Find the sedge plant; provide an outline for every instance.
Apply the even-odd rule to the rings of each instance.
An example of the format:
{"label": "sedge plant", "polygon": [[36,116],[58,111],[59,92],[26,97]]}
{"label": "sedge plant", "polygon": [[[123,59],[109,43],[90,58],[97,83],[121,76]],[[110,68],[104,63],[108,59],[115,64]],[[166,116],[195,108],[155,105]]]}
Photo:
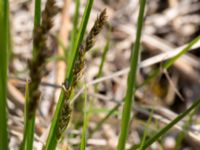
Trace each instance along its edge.
{"label": "sedge plant", "polygon": [[[36,0],[35,3],[35,12],[34,25],[33,40],[33,44],[32,59],[29,61],[28,66],[30,71],[29,74],[30,78],[29,91],[29,97],[27,105],[27,111],[26,113],[24,135],[21,147],[22,150],[31,149],[33,148],[35,120],[36,112],[38,105],[41,93],[39,89],[39,86],[41,82],[41,80],[44,75],[45,66],[45,62],[48,57],[48,48],[46,43],[48,34],[53,25],[52,20],[52,19],[56,14],[58,12],[58,8],[55,4],[55,0],[47,0],[45,8],[42,15],[40,11],[41,7],[41,2],[40,0]],[[41,19],[41,24],[40,22]]]}
{"label": "sedge plant", "polygon": [[[24,128],[23,140],[20,148],[22,150],[26,150],[24,149],[30,148],[32,149],[33,144],[34,130],[35,118],[35,114],[30,118],[28,117],[28,113],[29,113],[27,109],[28,109],[28,105],[30,105],[28,101],[27,101],[25,106],[25,110],[24,115],[25,115],[24,120],[25,123]],[[34,13],[35,11],[34,18],[34,32],[38,26],[39,28],[40,23],[41,13],[41,0],[35,0],[35,9]],[[34,49],[36,50],[34,47],[33,49],[33,58],[34,56]],[[35,91],[30,91],[33,92]]]}
{"label": "sedge plant", "polygon": [[[73,58],[71,62],[69,62],[69,68],[68,66],[69,71],[67,71],[66,76],[65,85],[60,94],[58,102],[56,106],[56,110],[55,110],[51,125],[48,137],[46,143],[46,144],[44,147],[44,149],[49,150],[53,150],[56,148],[58,140],[60,139],[61,133],[68,125],[70,117],[71,111],[71,109],[69,105],[69,102],[65,101],[66,99],[66,97],[69,97],[69,93],[71,92],[71,89],[69,89],[69,85],[72,83],[73,67],[76,57],[77,53],[78,55],[78,50],[79,46],[83,39],[84,34],[86,30],[87,25],[91,10],[93,4],[93,0],[89,0],[85,9],[84,14],[82,19],[80,29],[79,27],[78,37],[73,50],[72,49],[73,53],[72,53]],[[63,125],[60,127],[59,132],[57,129],[59,125],[59,123],[61,112],[62,107],[64,110],[64,106],[65,107],[67,111],[63,111],[63,115],[65,113],[66,117]],[[70,91],[67,95],[67,90]],[[68,86],[66,89],[65,86]],[[70,84],[69,82],[70,80]],[[61,122],[60,125],[61,126]],[[65,105],[64,103],[65,102]]]}
{"label": "sedge plant", "polygon": [[[58,142],[62,136],[69,123],[72,111],[70,97],[73,90],[76,87],[84,68],[85,62],[85,55],[87,51],[89,51],[94,44],[95,37],[98,35],[106,21],[106,11],[104,10],[97,19],[93,27],[86,38],[85,43],[83,40],[94,0],[88,0],[81,23],[79,30],[78,27],[78,20],[80,0],[76,0],[76,9],[73,22],[73,27],[72,36],[70,44],[69,61],[67,60],[69,64],[66,76],[56,109],[53,118],[48,137],[45,145],[42,149],[49,150],[54,150],[56,147]],[[21,146],[21,150],[33,149],[35,120],[36,112],[41,93],[39,89],[39,85],[44,74],[43,70],[45,70],[45,62],[48,57],[48,48],[46,45],[47,38],[49,31],[53,26],[52,19],[58,11],[57,7],[55,5],[55,0],[47,0],[47,2],[43,13],[41,13],[41,0],[35,0],[34,28],[33,33],[33,49],[32,58],[29,62],[28,66],[30,71],[29,75],[31,80],[26,85],[25,119],[25,128],[23,137],[23,141]],[[9,4],[7,0],[0,0],[0,43],[0,51],[1,49],[0,58],[0,64],[3,64],[0,68],[0,137],[0,149],[7,150],[8,146],[7,119],[7,106],[6,101],[7,97],[6,93],[7,81],[7,75],[9,40],[9,20],[8,9]],[[142,31],[144,13],[146,0],[140,0],[140,8],[137,27],[136,40],[131,56],[131,67],[127,81],[127,88],[122,115],[121,127],[117,150],[124,150],[128,134],[131,111],[133,102],[132,97],[134,96],[136,88],[136,76],[139,54],[141,33]],[[149,147],[152,143],[156,141],[162,136],[179,121],[200,105],[200,100],[197,100],[184,112],[179,115],[172,121],[153,136],[146,140],[145,134],[140,146],[135,146],[136,148],[145,149]],[[191,42],[177,55],[162,65],[161,69],[167,69],[174,64],[176,60],[190,49],[200,38],[200,35]],[[86,149],[86,133],[88,121],[88,115],[85,111],[83,132],[80,149]],[[117,110],[120,104],[117,104],[96,127],[94,131],[96,131],[105,121],[109,117]],[[103,65],[109,45],[109,39],[104,50],[101,66],[99,70],[98,76],[101,76]],[[161,71],[159,68],[153,76],[159,75]],[[86,97],[85,99],[85,106],[86,104]]]}
{"label": "sedge plant", "polygon": [[88,2],[86,7],[84,13],[79,30],[78,35],[78,37],[72,50],[72,61],[69,62],[69,66],[66,74],[66,78],[63,84],[63,86],[56,109],[54,115],[46,145],[44,148],[50,150],[54,150],[59,140],[63,134],[69,123],[71,115],[72,108],[71,107],[70,97],[73,90],[77,85],[79,79],[82,73],[83,67],[84,69],[85,59],[85,53],[91,49],[94,44],[95,40],[95,37],[98,35],[106,21],[106,10],[102,11],[100,15],[97,18],[94,25],[86,38],[86,39],[83,45],[84,32],[85,33],[90,14],[93,2],[93,0],[88,1]]}

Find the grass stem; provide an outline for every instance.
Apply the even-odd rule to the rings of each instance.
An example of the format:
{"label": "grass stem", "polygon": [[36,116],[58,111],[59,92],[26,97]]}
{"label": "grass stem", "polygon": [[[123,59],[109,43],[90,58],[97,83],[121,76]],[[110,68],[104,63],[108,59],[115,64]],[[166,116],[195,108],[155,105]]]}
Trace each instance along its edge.
{"label": "grass stem", "polygon": [[125,97],[122,115],[121,125],[120,136],[119,136],[117,149],[120,150],[124,150],[128,133],[130,120],[131,110],[132,106],[133,96],[135,95],[136,81],[136,75],[138,62],[140,45],[141,33],[142,33],[143,19],[145,8],[146,0],[141,0],[140,3],[140,7],[137,26],[136,40],[132,51],[131,58],[131,65],[130,70],[128,75],[127,86],[126,96]]}
{"label": "grass stem", "polygon": [[8,142],[7,123],[7,77],[8,59],[8,47],[9,41],[8,43],[9,31],[9,13],[8,15],[9,9],[9,1],[7,0],[0,0],[0,52],[1,50],[0,57],[0,65],[1,63],[0,72],[0,149],[3,150],[8,150]]}

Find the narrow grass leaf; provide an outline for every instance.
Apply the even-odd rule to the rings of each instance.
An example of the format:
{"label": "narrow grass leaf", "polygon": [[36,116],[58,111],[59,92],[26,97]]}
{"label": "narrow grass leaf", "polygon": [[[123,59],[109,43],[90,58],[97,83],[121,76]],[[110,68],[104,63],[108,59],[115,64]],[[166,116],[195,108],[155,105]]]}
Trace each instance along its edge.
{"label": "narrow grass leaf", "polygon": [[101,61],[97,75],[97,79],[98,78],[102,75],[103,68],[106,58],[107,53],[110,47],[110,33],[109,31],[108,35],[105,47],[104,46],[103,53],[101,59]]}
{"label": "narrow grass leaf", "polygon": [[119,136],[117,149],[120,150],[124,150],[128,133],[129,127],[130,119],[132,104],[132,99],[135,94],[136,82],[135,84],[136,79],[136,75],[138,62],[140,45],[141,35],[143,23],[143,19],[145,8],[146,0],[141,0],[140,3],[140,7],[138,19],[137,28],[136,39],[133,50],[132,49],[131,60],[131,65],[130,70],[128,76],[127,85],[127,89],[123,107],[122,117],[121,124],[120,136]]}
{"label": "narrow grass leaf", "polygon": [[[179,115],[167,125],[159,131],[149,139],[145,141],[145,142],[142,149],[143,150],[147,149],[148,147],[156,141],[160,139],[159,138],[169,131],[172,127],[185,117],[192,111],[196,109],[200,106],[200,99],[197,100],[185,111]],[[132,150],[134,150],[138,148],[137,145],[136,147],[131,149]]]}
{"label": "narrow grass leaf", "polygon": [[179,150],[181,146],[181,144],[186,134],[186,133],[188,130],[191,124],[192,124],[193,118],[196,112],[196,110],[192,111],[189,115],[187,122],[184,124],[183,129],[178,135],[178,137],[176,139],[176,144],[174,150]]}
{"label": "narrow grass leaf", "polygon": [[73,29],[72,29],[70,42],[68,54],[66,58],[67,59],[66,62],[71,62],[72,60],[71,61],[72,55],[72,51],[74,48],[75,43],[76,39],[76,36],[78,32],[78,26],[79,16],[80,0],[76,0],[75,3],[75,12],[73,18]]}
{"label": "narrow grass leaf", "polygon": [[8,150],[8,142],[7,123],[7,73],[8,63],[7,65],[8,59],[8,44],[9,24],[9,13],[8,15],[9,9],[9,1],[7,0],[1,0],[0,3],[0,65],[1,63],[0,72],[0,149],[3,150]]}
{"label": "narrow grass leaf", "polygon": [[151,123],[154,111],[153,109],[150,114],[150,116],[147,123],[145,127],[145,129],[142,139],[139,150],[142,150],[143,149],[144,143],[146,139],[148,130]]}
{"label": "narrow grass leaf", "polygon": [[88,110],[90,106],[88,106],[87,101],[87,89],[85,89],[84,104],[84,118],[82,132],[81,137],[80,150],[84,150],[86,149],[87,137],[87,131],[89,119],[89,110]]}
{"label": "narrow grass leaf", "polygon": [[200,39],[200,35],[198,36],[194,39],[182,50],[176,55],[172,58],[167,61],[158,68],[154,70],[153,71],[142,84],[138,86],[138,88],[143,86],[147,84],[150,81],[158,76],[163,70],[167,69],[173,65],[175,61],[183,55],[192,48],[193,45],[197,43]]}
{"label": "narrow grass leaf", "polygon": [[[34,116],[28,119],[28,116],[30,112],[26,111],[25,113],[26,115],[25,124],[24,135],[23,140],[21,146],[21,150],[33,149],[34,135],[35,119],[35,110],[33,114],[33,115]],[[36,28],[40,25],[41,11],[41,0],[35,0],[34,22],[34,32]],[[36,53],[34,46],[33,49],[33,53],[32,51],[33,58],[34,60]],[[25,106],[28,107],[28,104]]]}
{"label": "narrow grass leaf", "polygon": [[[29,97],[29,83],[27,80],[26,82],[25,96],[25,100],[24,113],[24,120],[25,124],[24,125],[24,129],[26,129],[23,134],[23,139],[27,139],[28,134],[28,130],[27,129],[29,128],[26,127],[28,118],[28,111]],[[21,146],[20,145],[20,150],[27,149],[29,148],[27,144],[26,142],[25,144],[25,140],[23,140]]]}

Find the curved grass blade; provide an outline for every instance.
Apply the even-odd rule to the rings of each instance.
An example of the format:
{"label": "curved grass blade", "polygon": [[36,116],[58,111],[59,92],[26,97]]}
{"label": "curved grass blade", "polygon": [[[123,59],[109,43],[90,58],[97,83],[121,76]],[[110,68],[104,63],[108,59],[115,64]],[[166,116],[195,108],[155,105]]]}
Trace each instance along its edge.
{"label": "curved grass blade", "polygon": [[[200,99],[197,100],[185,111],[179,115],[172,121],[158,132],[149,139],[150,140],[145,141],[145,144],[144,142],[142,150],[145,150],[147,148],[156,141],[168,131],[176,124],[186,116],[192,111],[196,109],[200,106]],[[131,150],[135,150],[140,146],[136,146],[130,149]]]}
{"label": "curved grass blade", "polygon": [[196,113],[195,109],[194,111],[192,111],[189,115],[187,122],[184,124],[183,129],[179,134],[177,138],[176,139],[176,144],[174,150],[179,150],[182,142],[185,136],[187,131],[188,131],[191,124],[192,124],[193,118]]}
{"label": "curved grass blade", "polygon": [[[97,124],[96,128],[92,131],[91,135],[98,130],[105,121],[111,116],[114,111],[115,113],[116,108],[117,110],[118,108],[121,104],[120,102],[120,104],[116,104],[116,106],[107,114],[109,115],[107,115]],[[189,50],[197,41],[198,43],[199,37],[196,38],[198,39],[195,39],[191,42],[178,54],[173,58],[172,58],[175,63],[176,60],[177,59],[182,56],[182,55],[179,54],[184,54],[183,51],[185,51],[185,52]],[[149,78],[147,78],[143,84],[137,87],[138,88],[139,88],[144,85],[148,83],[151,79],[155,78],[156,76],[160,74],[161,71],[160,68],[155,70],[154,71]],[[170,63],[171,65],[174,63]],[[169,60],[170,62],[172,61],[170,60]],[[175,57],[176,59],[174,59]],[[135,147],[137,147],[136,145]]]}
{"label": "curved grass blade", "polygon": [[147,84],[150,81],[159,75],[163,70],[167,69],[172,66],[177,59],[183,55],[192,48],[193,45],[197,43],[200,39],[200,35],[198,36],[194,39],[182,50],[176,55],[172,58],[167,61],[163,64],[159,68],[154,70],[142,84],[137,87],[142,87],[142,86]]}

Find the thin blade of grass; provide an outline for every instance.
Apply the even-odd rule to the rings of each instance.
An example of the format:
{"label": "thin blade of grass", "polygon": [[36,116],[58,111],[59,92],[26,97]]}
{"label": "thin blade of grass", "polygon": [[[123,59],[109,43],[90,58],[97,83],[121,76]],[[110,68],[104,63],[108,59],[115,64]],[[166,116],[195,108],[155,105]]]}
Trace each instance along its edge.
{"label": "thin blade of grass", "polygon": [[[25,122],[24,135],[23,140],[21,146],[21,150],[33,149],[34,135],[35,119],[35,114],[36,112],[34,111],[33,117],[32,117],[28,119],[28,113],[30,112],[26,111],[26,114],[25,118],[26,116]],[[40,25],[41,11],[41,0],[35,0],[34,22],[34,32],[36,28]],[[36,51],[34,47],[33,48],[33,53],[32,51],[33,58],[34,60],[35,56]]]}
{"label": "thin blade of grass", "polygon": [[68,55],[66,56],[69,56],[65,58],[67,58],[66,62],[71,62],[72,60],[71,61],[72,56],[71,58],[72,54],[72,49],[73,51],[75,43],[76,39],[76,36],[78,32],[78,28],[79,14],[80,0],[76,0],[75,7],[75,12],[73,18],[73,27],[71,35],[71,38],[69,48]]}
{"label": "thin blade of grass", "polygon": [[176,144],[174,150],[179,150],[181,146],[181,142],[182,142],[185,136],[187,131],[188,131],[191,124],[192,124],[193,118],[196,113],[196,110],[195,110],[193,111],[189,114],[189,116],[187,122],[184,124],[183,129],[178,135],[178,137],[176,139]]}
{"label": "thin blade of grass", "polygon": [[88,22],[90,14],[94,0],[89,0],[85,9],[84,15],[82,20],[81,23],[80,28],[78,34],[77,40],[75,42],[74,48],[72,50],[72,58],[70,63],[69,61],[69,69],[67,71],[66,76],[67,81],[68,79],[69,84],[71,84],[73,79],[73,69],[75,62],[76,59],[78,54],[78,50],[80,45],[83,40],[86,29]]}
{"label": "thin blade of grass", "polygon": [[168,60],[157,69],[154,70],[142,84],[137,87],[142,87],[142,86],[147,84],[150,81],[159,75],[163,70],[167,69],[172,66],[177,59],[183,55],[193,47],[193,45],[197,43],[200,39],[200,35],[198,36],[189,43],[188,44],[187,46],[176,55],[170,59]]}
{"label": "thin blade of grass", "polygon": [[108,35],[105,47],[104,46],[103,53],[101,59],[101,61],[97,75],[97,79],[98,78],[102,75],[103,68],[106,58],[107,53],[110,47],[110,33],[109,31]]}
{"label": "thin blade of grass", "polygon": [[[75,43],[75,45],[72,51],[72,59],[70,63],[69,61],[69,66],[66,75],[66,82],[67,80],[69,84],[72,84],[73,76],[73,67],[78,53],[78,49],[83,39],[85,33],[89,18],[93,3],[94,0],[89,0],[85,9],[83,17],[81,22],[81,26],[80,26],[77,39]],[[62,90],[60,95],[59,98],[54,115],[52,121],[50,129],[45,148],[45,150],[54,150],[56,147],[58,141],[57,140],[56,134],[58,122],[59,117],[60,113],[60,111],[64,102],[64,91]]]}
{"label": "thin blade of grass", "polygon": [[138,19],[137,28],[136,39],[133,50],[132,49],[131,60],[131,65],[130,70],[128,76],[127,85],[128,83],[127,88],[124,105],[123,108],[121,124],[121,128],[120,135],[118,140],[118,144],[117,149],[120,150],[124,150],[128,133],[129,127],[130,119],[132,104],[132,99],[135,94],[136,82],[135,84],[137,68],[138,64],[139,53],[141,36],[142,28],[143,24],[143,20],[144,12],[145,8],[146,0],[141,0],[140,3],[140,7]]}
{"label": "thin blade of grass", "polygon": [[151,123],[154,111],[155,110],[152,110],[150,116],[146,125],[145,124],[145,129],[142,139],[139,149],[140,150],[144,149],[143,148],[143,146],[145,142],[147,136],[147,132]]}
{"label": "thin blade of grass", "polygon": [[[103,68],[106,58],[107,53],[110,47],[110,30],[107,36],[107,40],[103,50],[103,53],[101,59],[101,63],[100,63],[98,72],[96,76],[98,78],[102,76]],[[90,135],[90,138],[93,134],[93,133],[97,131],[102,125],[115,111],[119,107],[118,105],[120,104],[117,105],[112,109],[110,111],[103,119],[98,122],[100,123],[97,123],[97,125],[94,130],[93,129]],[[97,92],[98,87],[98,83],[95,87],[95,92]],[[110,29],[111,31],[111,26]]]}
{"label": "thin blade of grass", "polygon": [[9,41],[8,43],[9,25],[9,13],[8,15],[9,9],[9,1],[7,0],[1,0],[0,3],[0,65],[1,63],[0,72],[0,149],[3,150],[8,150],[8,142],[7,123],[7,80],[8,54],[8,47]]}
{"label": "thin blade of grass", "polygon": [[37,26],[38,27],[40,25],[41,15],[41,0],[35,0],[35,5],[34,18],[34,28],[35,30]]}
{"label": "thin blade of grass", "polygon": [[[91,137],[92,135],[92,134],[98,130],[101,126],[112,114],[113,113],[114,113],[116,109],[118,109],[121,104],[120,102],[120,104],[116,104],[116,105],[103,119],[98,123],[97,124],[97,125],[93,131],[92,130]],[[146,84],[152,79],[156,77],[156,76],[160,74],[160,68],[155,70],[154,71],[148,78],[147,78],[143,84],[137,87],[137,89]],[[195,42],[193,44],[193,41],[191,46],[190,43],[178,54],[176,55],[179,55],[179,57],[175,56],[177,60],[180,56],[181,56],[183,56],[179,54],[183,52],[182,51],[186,50],[187,48],[187,52],[195,43]],[[193,40],[196,41],[196,42],[199,40]],[[174,59],[173,61],[175,61]]]}
{"label": "thin blade of grass", "polygon": [[[147,148],[156,141],[160,139],[159,138],[169,131],[172,127],[176,124],[186,116],[192,111],[196,109],[200,106],[200,99],[197,100],[185,111],[179,115],[167,125],[159,131],[144,143],[142,150],[145,150]],[[130,149],[130,150],[134,150],[138,148],[140,146],[135,146],[135,147]]]}
{"label": "thin blade of grass", "polygon": [[[24,114],[24,123],[25,121],[24,129],[27,129],[27,126],[26,128],[28,117],[27,119],[28,114],[26,113],[28,113],[28,109],[29,97],[29,83],[27,80],[26,83],[25,95],[25,99]],[[24,139],[21,145],[20,150],[27,149],[28,149],[28,147],[27,142],[26,144]],[[27,139],[28,131],[25,132],[24,130],[23,137],[25,139]]]}
{"label": "thin blade of grass", "polygon": [[87,89],[85,89],[85,93],[84,96],[85,94],[84,99],[84,114],[83,127],[81,137],[80,150],[85,150],[86,149],[87,137],[87,130],[89,119],[89,110],[88,110],[90,106],[88,108],[87,101]]}

